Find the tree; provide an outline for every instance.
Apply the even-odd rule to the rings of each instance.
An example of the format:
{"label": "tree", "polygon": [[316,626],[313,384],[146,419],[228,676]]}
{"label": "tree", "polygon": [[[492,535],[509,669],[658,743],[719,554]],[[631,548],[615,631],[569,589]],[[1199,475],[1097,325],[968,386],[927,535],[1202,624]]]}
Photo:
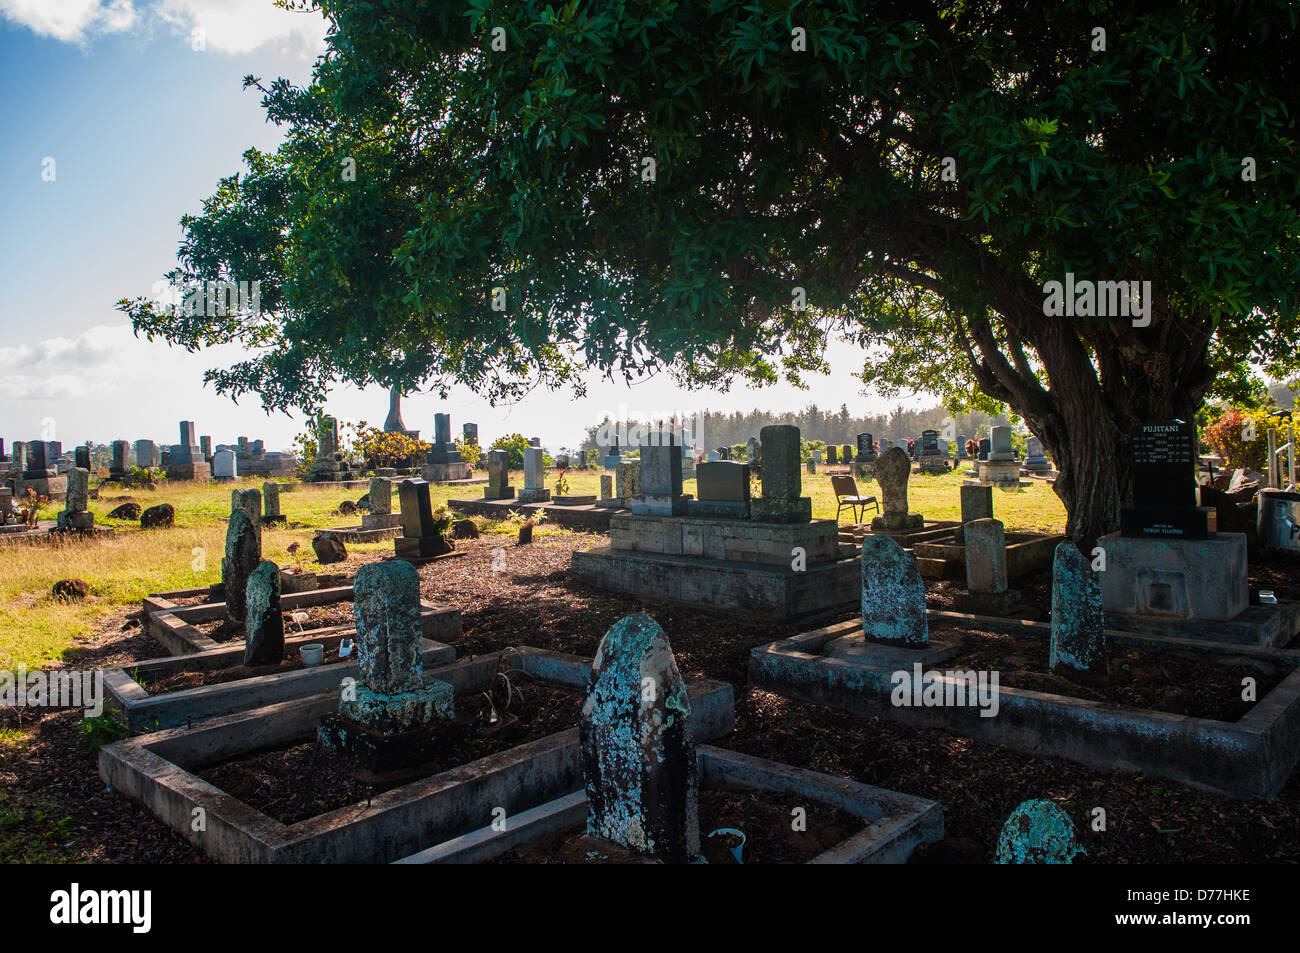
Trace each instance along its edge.
{"label": "tree", "polygon": [[[1128,489],[1129,429],[1145,420],[1192,417],[1207,395],[1241,397],[1297,365],[1297,316],[1296,8],[1280,0],[1206,0],[1137,6],[1104,0],[1012,5],[983,0],[755,4],[629,0],[554,5],[535,0],[428,1],[324,0],[331,40],[308,88],[261,84],[269,117],[287,129],[276,154],[247,153],[248,175],[223,180],[198,217],[189,218],[174,282],[262,277],[264,311],[217,317],[168,313],[144,298],[122,303],[138,331],[195,347],[239,338],[254,352],[247,362],[209,374],[223,393],[258,392],[269,406],[311,405],[334,380],[402,385],[460,380],[496,401],[537,387],[574,387],[584,364],[630,379],[666,369],[688,386],[805,379],[830,333],[846,333],[865,347],[864,379],[885,391],[931,389],[955,410],[1011,408],[1045,442],[1062,474],[1054,486],[1069,511],[1068,533],[1083,543],[1115,527]],[[1086,282],[1138,282],[1142,315],[1047,316],[1047,284],[1069,275]],[[1109,285],[1111,312],[1127,298]]]}

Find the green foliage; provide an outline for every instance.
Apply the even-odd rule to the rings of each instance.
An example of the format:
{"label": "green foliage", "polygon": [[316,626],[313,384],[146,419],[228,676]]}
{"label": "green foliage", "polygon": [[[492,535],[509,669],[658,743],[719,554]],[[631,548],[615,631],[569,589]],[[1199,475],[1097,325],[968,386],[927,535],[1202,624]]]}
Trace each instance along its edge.
{"label": "green foliage", "polygon": [[88,747],[91,752],[98,751],[100,747],[121,739],[129,734],[129,727],[116,711],[110,710],[98,716],[85,717],[79,722],[78,733],[80,742]]}
{"label": "green foliage", "polygon": [[386,432],[372,426],[363,425],[358,428],[356,437],[360,452],[370,468],[387,467],[393,468],[418,466],[422,458],[431,448],[430,444],[401,432]]}
{"label": "green foliage", "polygon": [[1222,407],[1214,420],[1203,428],[1204,440],[1223,458],[1227,469],[1243,468],[1268,473],[1268,432],[1273,431],[1278,446],[1285,442],[1287,436],[1275,419],[1268,416],[1269,410],[1259,408]]}
{"label": "green foliage", "polygon": [[477,442],[471,442],[462,436],[454,438],[454,442],[462,456],[462,459],[472,467],[477,467],[482,451]]}
{"label": "green foliage", "polygon": [[528,439],[520,434],[515,433],[499,437],[490,445],[489,450],[503,450],[509,452],[509,470],[522,470],[524,466],[524,452],[529,446]]}

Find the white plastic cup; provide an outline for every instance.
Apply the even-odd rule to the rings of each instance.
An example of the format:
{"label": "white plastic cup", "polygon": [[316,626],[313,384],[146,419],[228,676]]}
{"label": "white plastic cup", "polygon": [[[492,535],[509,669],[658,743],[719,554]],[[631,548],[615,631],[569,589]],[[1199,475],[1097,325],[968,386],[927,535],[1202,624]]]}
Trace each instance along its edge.
{"label": "white plastic cup", "polygon": [[301,646],[300,651],[301,660],[304,667],[311,667],[320,665],[323,659],[324,647],[322,643],[312,643]]}

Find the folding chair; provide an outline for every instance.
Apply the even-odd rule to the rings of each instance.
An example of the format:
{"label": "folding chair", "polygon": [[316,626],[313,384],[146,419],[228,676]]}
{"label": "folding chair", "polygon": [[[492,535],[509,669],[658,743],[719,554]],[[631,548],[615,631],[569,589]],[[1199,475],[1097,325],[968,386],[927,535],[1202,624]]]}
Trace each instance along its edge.
{"label": "folding chair", "polygon": [[880,513],[880,506],[875,496],[861,496],[856,485],[856,481],[852,476],[834,475],[831,479],[832,487],[837,499],[837,523],[842,508],[849,507],[855,518],[855,523],[862,523],[866,505],[874,505],[876,513]]}

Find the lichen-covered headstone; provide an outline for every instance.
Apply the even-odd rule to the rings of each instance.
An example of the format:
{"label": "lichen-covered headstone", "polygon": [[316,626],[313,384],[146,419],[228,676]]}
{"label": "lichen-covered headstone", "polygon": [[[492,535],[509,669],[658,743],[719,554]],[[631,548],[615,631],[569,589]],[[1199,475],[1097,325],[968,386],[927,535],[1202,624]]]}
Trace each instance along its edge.
{"label": "lichen-covered headstone", "polygon": [[359,569],[354,581],[354,608],[359,670],[363,684],[356,687],[355,697],[344,697],[339,713],[382,732],[401,731],[454,716],[453,687],[445,682],[424,683],[421,638],[419,574],[409,562],[398,560],[368,564]]}
{"label": "lichen-covered headstone", "polygon": [[1024,801],[1012,812],[1001,831],[996,850],[996,864],[1071,864],[1076,855],[1087,853],[1078,843],[1074,825],[1066,813],[1052,801],[1038,799]]}
{"label": "lichen-covered headstone", "polygon": [[371,515],[389,515],[392,511],[392,483],[388,478],[376,477],[369,480],[368,503]]}
{"label": "lichen-covered headstone", "polygon": [[889,537],[881,534],[871,534],[863,538],[861,554],[862,587],[861,602],[863,631],[867,640],[907,647],[922,647],[928,643],[928,625],[926,615],[925,588],[915,558]]}
{"label": "lichen-covered headstone", "polygon": [[898,447],[893,447],[880,455],[875,465],[875,476],[881,487],[883,513],[874,518],[871,525],[873,530],[892,530],[896,531],[919,528],[925,523],[921,515],[908,513],[908,483],[910,479],[912,462],[905,451]]}
{"label": "lichen-covered headstone", "polygon": [[244,625],[246,617],[246,590],[248,579],[261,561],[261,546],[260,531],[244,508],[234,508],[228,524],[222,567],[222,581],[224,586],[227,626],[236,627]]}
{"label": "lichen-covered headstone", "polygon": [[677,668],[667,638],[657,623],[647,615],[637,613],[617,621],[604,636],[594,660],[588,695],[581,714],[580,739],[581,759],[588,800],[587,834],[672,863],[686,863],[699,855],[698,788],[695,746],[691,729],[687,687]]}
{"label": "lichen-covered headstone", "polygon": [[261,522],[262,512],[262,496],[260,491],[254,488],[233,491],[231,497],[231,506],[232,512],[237,509],[243,509],[255,524]]}
{"label": "lichen-covered headstone", "polygon": [[1054,554],[1049,664],[1052,672],[1081,684],[1095,686],[1105,685],[1108,675],[1100,582],[1085,557],[1075,544],[1067,540],[1059,544]]}
{"label": "lichen-covered headstone", "polygon": [[1007,592],[1008,580],[1004,526],[999,520],[988,518],[974,519],[965,524],[965,559],[968,591],[975,593],[997,594]]}
{"label": "lichen-covered headstone", "polygon": [[262,521],[272,522],[277,521],[280,517],[279,483],[273,481],[263,482],[262,495]]}
{"label": "lichen-covered headstone", "polygon": [[246,611],[244,664],[248,666],[276,664],[283,660],[285,647],[283,621],[281,610],[281,588],[279,568],[273,561],[265,560],[250,574],[245,592]]}
{"label": "lichen-covered headstone", "polygon": [[809,522],[812,518],[811,497],[802,496],[801,451],[801,433],[796,425],[769,425],[761,429],[760,436],[762,462],[761,473],[762,497],[751,501],[751,518],[758,522],[789,523]]}

